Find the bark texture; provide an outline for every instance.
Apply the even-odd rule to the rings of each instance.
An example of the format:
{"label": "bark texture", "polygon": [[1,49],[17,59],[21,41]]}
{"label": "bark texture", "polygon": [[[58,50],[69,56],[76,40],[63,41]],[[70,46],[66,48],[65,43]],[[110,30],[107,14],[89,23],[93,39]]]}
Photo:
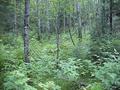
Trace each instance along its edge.
{"label": "bark texture", "polygon": [[26,63],[30,63],[29,54],[29,18],[30,4],[30,0],[25,0],[25,10],[24,23],[24,62]]}

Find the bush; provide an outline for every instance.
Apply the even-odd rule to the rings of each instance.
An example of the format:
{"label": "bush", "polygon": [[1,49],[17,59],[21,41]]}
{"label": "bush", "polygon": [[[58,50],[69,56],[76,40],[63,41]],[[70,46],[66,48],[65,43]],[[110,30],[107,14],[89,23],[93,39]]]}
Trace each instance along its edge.
{"label": "bush", "polygon": [[96,70],[95,75],[98,80],[100,80],[105,87],[105,89],[110,90],[119,90],[120,88],[120,63],[114,62],[107,62],[109,63],[104,63],[104,66],[98,68],[100,69]]}
{"label": "bush", "polygon": [[93,62],[97,64],[98,66],[98,64],[101,65],[105,62],[114,61],[115,61],[115,57],[116,58],[120,55],[118,51],[114,45],[113,45],[111,41],[105,40],[101,41],[95,41],[91,46],[91,48],[89,56],[92,61]]}
{"label": "bush", "polygon": [[27,78],[27,76],[23,73],[17,70],[13,71],[7,74],[6,79],[5,77],[4,90],[37,90],[37,89],[27,84],[28,80],[29,82],[29,78]]}
{"label": "bush", "polygon": [[96,66],[89,60],[84,60],[78,59],[77,66],[79,67],[78,72],[79,70],[79,74],[81,78],[87,78],[85,77],[89,78],[87,77],[91,78],[93,75],[94,71],[96,68]]}
{"label": "bush", "polygon": [[96,82],[92,84],[91,85],[90,90],[104,90],[101,84],[100,83],[96,83]]}
{"label": "bush", "polygon": [[61,87],[57,85],[52,81],[49,81],[45,83],[46,84],[40,83],[38,84],[41,89],[44,90],[61,90]]}
{"label": "bush", "polygon": [[120,53],[120,40],[118,39],[114,40],[112,40],[112,43],[115,49]]}
{"label": "bush", "polygon": [[69,80],[76,80],[77,79],[79,75],[78,73],[78,69],[79,67],[75,64],[77,63],[75,59],[74,58],[70,58],[67,60],[61,60],[59,64],[58,63],[59,69],[55,70],[56,74],[57,72],[57,77],[62,79]]}

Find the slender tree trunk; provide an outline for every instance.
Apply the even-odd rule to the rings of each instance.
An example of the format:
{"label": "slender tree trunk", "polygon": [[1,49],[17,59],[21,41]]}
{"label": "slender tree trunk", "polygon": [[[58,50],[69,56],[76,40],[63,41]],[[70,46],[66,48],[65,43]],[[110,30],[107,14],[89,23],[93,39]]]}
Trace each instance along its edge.
{"label": "slender tree trunk", "polygon": [[14,9],[15,7],[14,19],[14,31],[15,35],[18,35],[17,24],[17,12],[18,8],[17,10],[18,6],[18,0],[15,0],[14,7],[15,5]]}
{"label": "slender tree trunk", "polygon": [[40,23],[41,25],[39,14],[40,16],[39,7],[39,0],[37,0],[36,3],[37,8],[36,6],[37,12],[37,19],[38,25],[37,23],[38,31],[37,29],[38,38],[36,39],[41,40],[41,32]]}
{"label": "slender tree trunk", "polygon": [[60,11],[60,1],[58,4],[58,9],[59,7],[58,11],[58,15],[56,17],[56,23],[57,27],[56,34],[56,38],[57,42],[56,40],[57,48],[57,55],[56,59],[59,60],[59,55],[60,49],[59,45],[60,47],[60,31],[61,27],[60,22],[61,17],[60,16],[61,12]]}
{"label": "slender tree trunk", "polygon": [[95,35],[94,38],[96,37],[100,37],[101,35],[101,20],[100,22],[101,18],[101,15],[100,17],[101,13],[101,0],[98,0],[96,4],[97,8],[96,9],[96,15],[95,22],[96,28],[95,26],[96,31],[95,29],[94,34]]}
{"label": "slender tree trunk", "polygon": [[[60,25],[59,24],[61,23],[59,22],[59,18],[57,17],[56,21],[57,20],[57,28],[56,28],[57,30],[56,30],[56,35],[57,36],[56,39],[57,39],[57,57],[56,58],[59,59],[59,51],[60,51],[59,44],[60,44]],[[59,16],[59,15],[58,15]]]}
{"label": "slender tree trunk", "polygon": [[70,38],[74,46],[75,46],[74,40],[73,40],[71,32],[71,15],[70,13],[69,24],[69,32]]}
{"label": "slender tree trunk", "polygon": [[78,35],[79,41],[82,37],[82,34],[81,23],[80,10],[80,4],[81,3],[77,2],[76,7],[77,11],[78,23]]}
{"label": "slender tree trunk", "polygon": [[75,31],[75,1],[73,0],[73,31]]}
{"label": "slender tree trunk", "polygon": [[59,26],[59,22],[58,19],[59,21],[58,16],[56,16],[55,21],[56,19],[55,23],[54,27],[55,25],[56,35],[56,49],[57,47],[56,52],[56,61],[55,68],[58,69],[59,69],[59,58],[60,46],[59,48],[60,44],[59,46],[60,42],[60,40],[59,42],[60,38]]}
{"label": "slender tree trunk", "polygon": [[101,18],[102,31],[101,35],[104,35],[105,33],[105,26],[106,22],[105,21],[105,0],[102,0],[102,5],[101,16],[102,20]]}
{"label": "slender tree trunk", "polygon": [[49,7],[50,9],[49,5],[49,3],[50,5],[49,0],[46,0],[47,6],[46,10],[47,22],[47,27],[48,37],[49,40],[50,36],[50,27],[49,14]]}
{"label": "slender tree trunk", "polygon": [[29,18],[30,4],[30,0],[25,0],[25,10],[24,23],[24,62],[26,63],[30,63],[29,54]]}
{"label": "slender tree trunk", "polygon": [[112,10],[113,2],[114,1],[110,0],[110,34],[114,33],[113,32],[112,21],[113,23],[112,18]]}
{"label": "slender tree trunk", "polygon": [[66,19],[65,21],[66,16],[65,18],[66,12],[64,12],[64,32],[65,34],[66,24]]}

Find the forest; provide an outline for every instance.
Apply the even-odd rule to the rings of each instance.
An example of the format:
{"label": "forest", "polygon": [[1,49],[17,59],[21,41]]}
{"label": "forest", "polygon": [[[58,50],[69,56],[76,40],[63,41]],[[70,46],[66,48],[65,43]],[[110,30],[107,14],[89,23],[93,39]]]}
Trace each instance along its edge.
{"label": "forest", "polygon": [[0,0],[0,90],[120,90],[120,0]]}

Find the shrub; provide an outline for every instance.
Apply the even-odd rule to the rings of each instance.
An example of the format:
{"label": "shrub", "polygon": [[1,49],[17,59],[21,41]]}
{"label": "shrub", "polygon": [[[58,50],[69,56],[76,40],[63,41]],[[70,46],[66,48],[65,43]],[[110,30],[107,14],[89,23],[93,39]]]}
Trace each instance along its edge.
{"label": "shrub", "polygon": [[96,82],[92,84],[91,85],[90,90],[104,90],[101,84],[100,83],[96,83]]}
{"label": "shrub", "polygon": [[45,83],[46,84],[40,83],[38,84],[41,89],[44,90],[61,90],[61,87],[55,84],[54,81],[49,81]]}
{"label": "shrub", "polygon": [[77,63],[74,58],[70,58],[67,60],[61,60],[59,64],[59,68],[61,68],[54,71],[57,73],[57,77],[60,78],[68,80],[76,80],[77,79],[79,75],[77,70],[79,67],[75,64]]}
{"label": "shrub", "polygon": [[98,71],[97,69],[95,73],[96,78],[102,82],[105,87],[105,89],[110,90],[119,90],[120,88],[120,63],[114,62],[107,62],[109,63],[104,63],[104,66],[103,67],[99,67]]}
{"label": "shrub", "polygon": [[92,77],[93,74],[96,67],[90,60],[84,60],[78,59],[77,61],[77,65],[79,68],[78,67],[79,74],[81,78],[85,78],[88,77],[86,78],[90,77],[88,78]]}
{"label": "shrub", "polygon": [[120,40],[118,39],[114,40],[112,40],[112,43],[115,49],[120,53]]}
{"label": "shrub", "polygon": [[27,84],[27,82],[29,79],[30,78],[26,78],[28,77],[23,73],[17,70],[13,71],[7,74],[6,79],[5,77],[4,90],[37,90],[37,89]]}

